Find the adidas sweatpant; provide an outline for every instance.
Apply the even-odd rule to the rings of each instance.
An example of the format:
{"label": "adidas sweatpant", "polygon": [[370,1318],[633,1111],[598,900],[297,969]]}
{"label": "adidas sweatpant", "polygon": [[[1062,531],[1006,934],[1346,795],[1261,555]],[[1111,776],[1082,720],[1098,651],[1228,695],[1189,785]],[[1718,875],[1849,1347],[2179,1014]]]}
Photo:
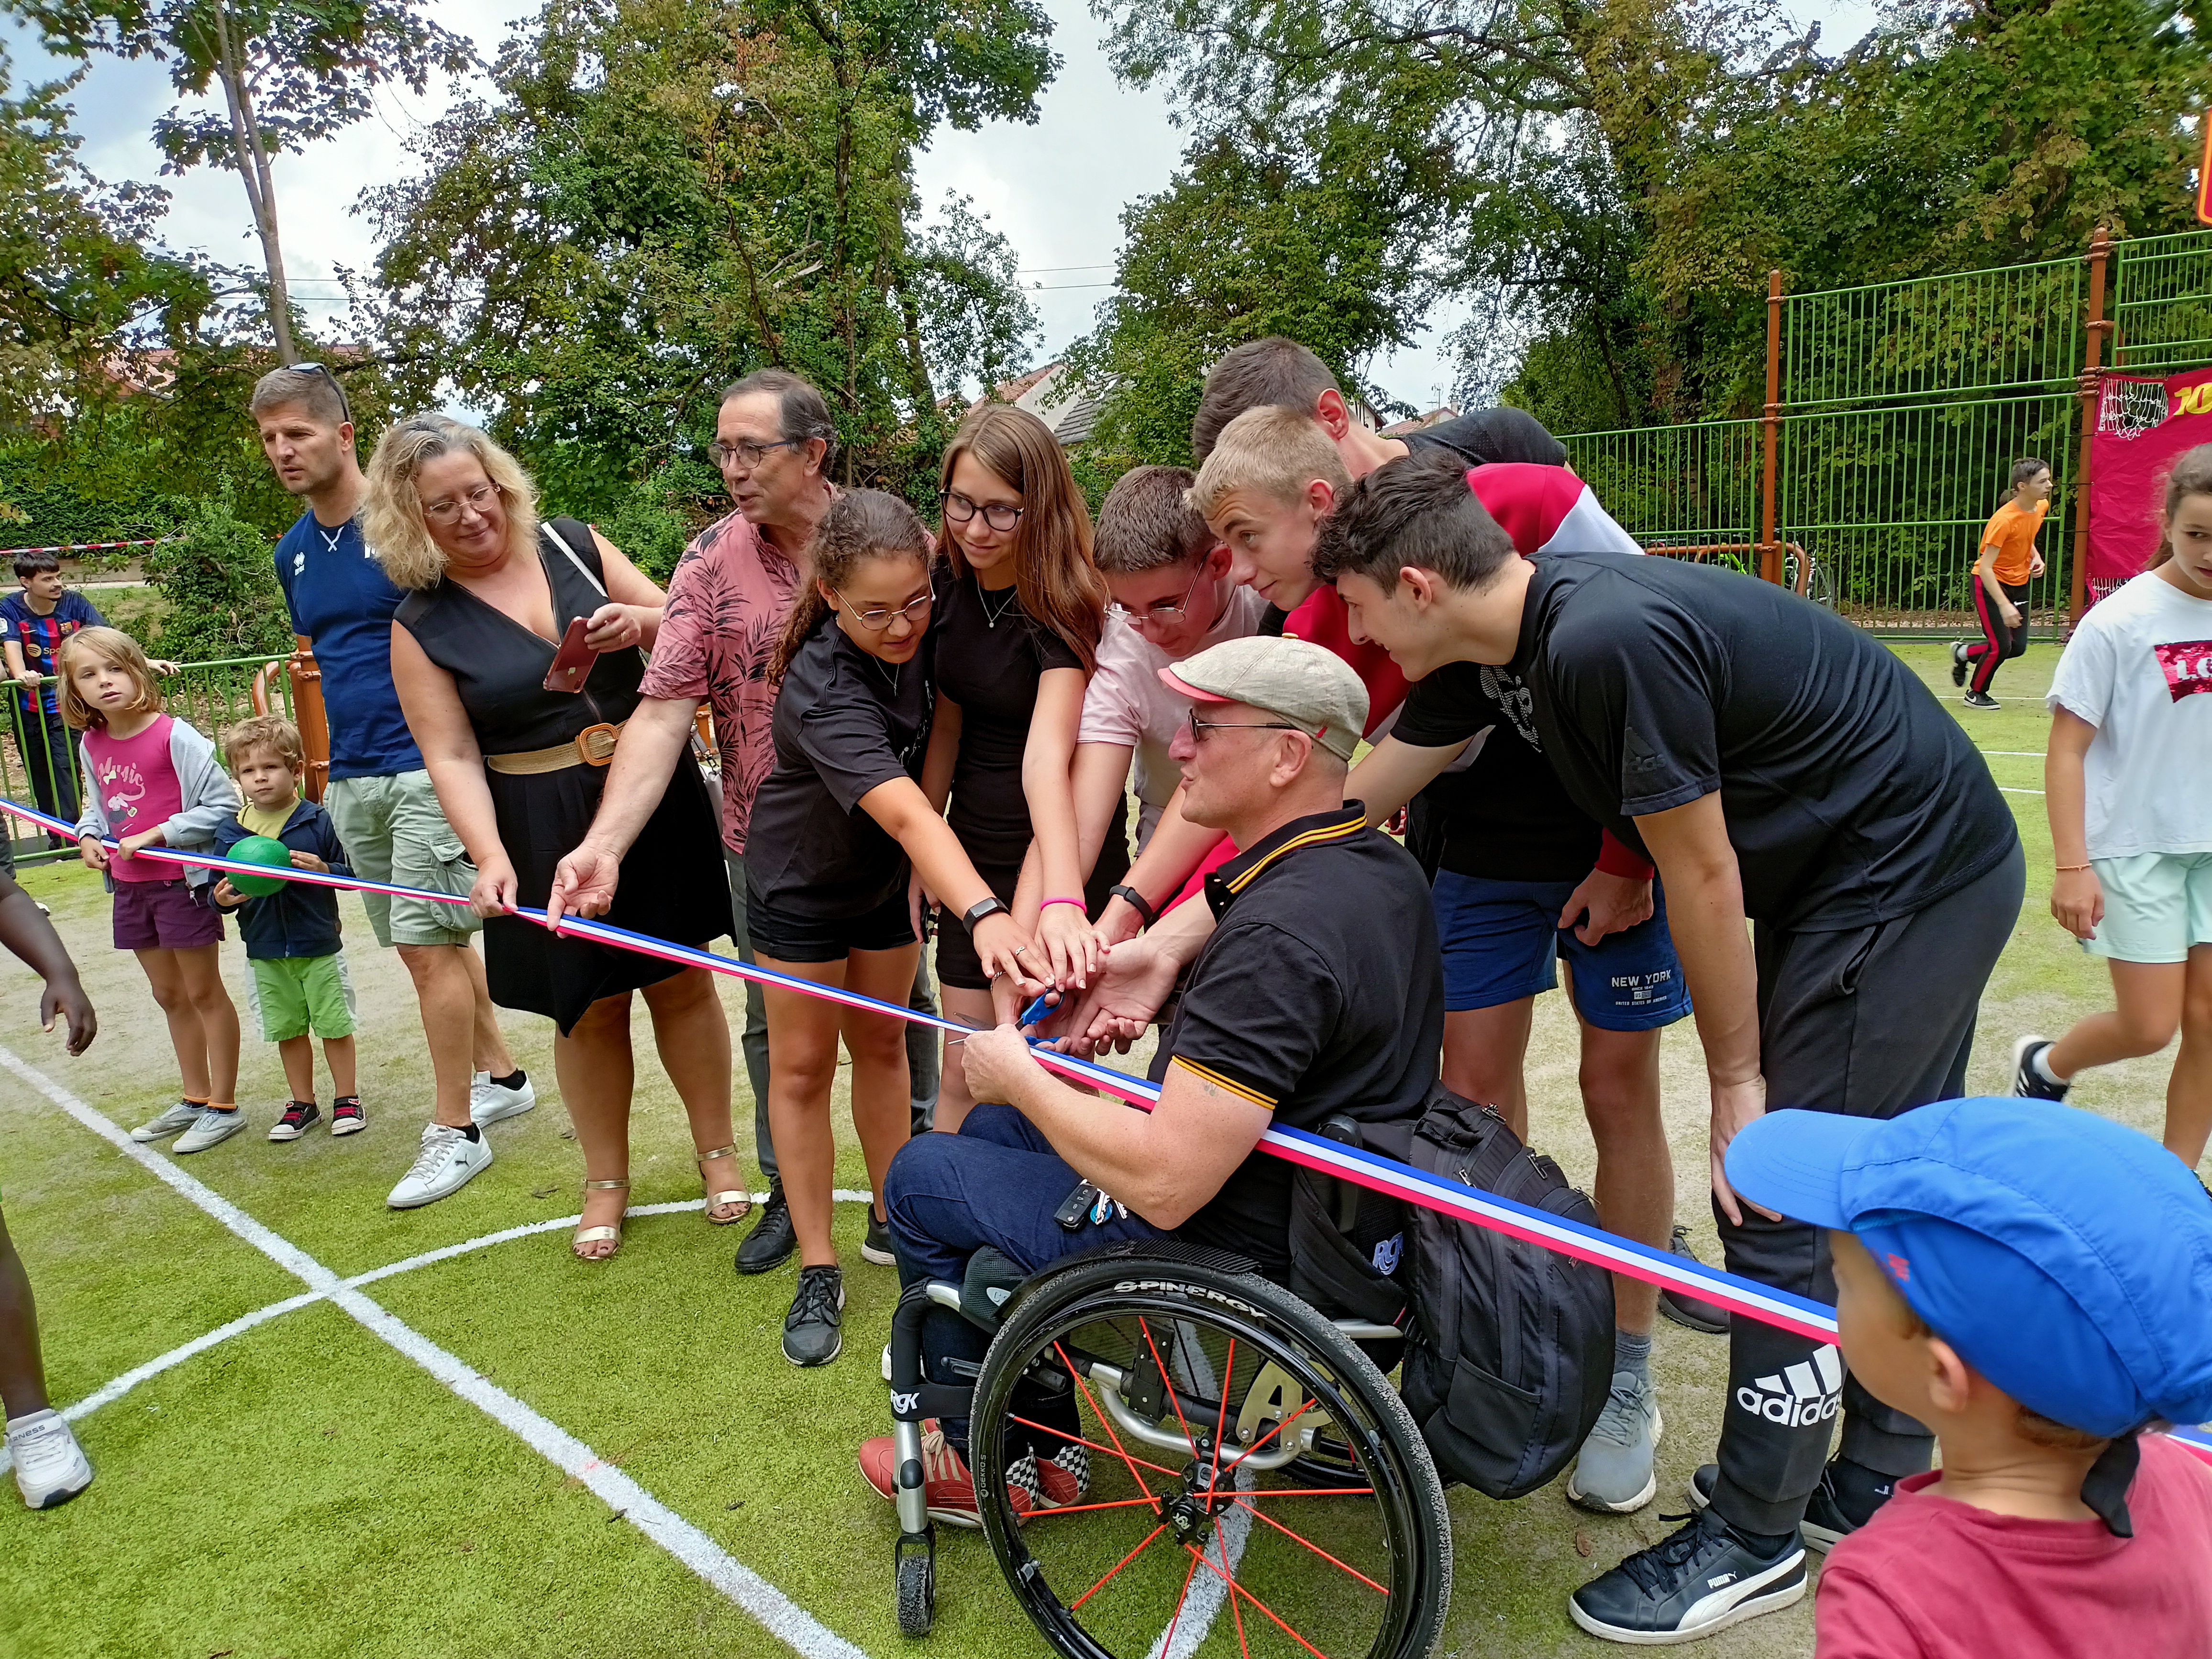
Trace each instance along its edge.
{"label": "adidas sweatpant", "polygon": [[[2024,889],[2024,856],[2017,846],[2000,865],[1927,909],[1875,927],[1822,933],[1754,927],[1763,1062],[1769,1109],[1800,1108],[1881,1118],[1962,1093],[1980,994],[2019,915]],[[1777,1535],[1795,1530],[1821,1474],[1837,1418],[1842,1418],[1842,1455],[1892,1476],[1917,1473],[1930,1467],[1934,1437],[1918,1421],[1876,1401],[1845,1375],[1836,1349],[1740,1316],[1731,1322],[1729,1380],[1712,1509],[1747,1532]],[[1732,1226],[1714,1206],[1728,1269],[1764,1284],[1832,1304],[1836,1294],[1826,1232],[1792,1221],[1772,1222],[1745,1206],[1743,1224]]]}

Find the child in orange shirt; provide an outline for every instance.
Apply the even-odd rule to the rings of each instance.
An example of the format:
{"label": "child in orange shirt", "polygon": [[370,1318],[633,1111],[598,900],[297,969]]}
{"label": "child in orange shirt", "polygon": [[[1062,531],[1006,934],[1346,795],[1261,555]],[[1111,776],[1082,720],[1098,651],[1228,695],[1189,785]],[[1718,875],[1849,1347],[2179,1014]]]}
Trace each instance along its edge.
{"label": "child in orange shirt", "polygon": [[1954,685],[1966,685],[1970,672],[1972,678],[1963,701],[1968,708],[1988,709],[1999,707],[1988,688],[2002,662],[2023,654],[2027,637],[2026,610],[2029,582],[2045,570],[2045,562],[2034,544],[2050,505],[2054,481],[2048,463],[2028,457],[2014,462],[2010,473],[2012,497],[1996,512],[1985,527],[1973,574],[1973,598],[1984,638],[1979,641],[1957,641],[1952,648]]}

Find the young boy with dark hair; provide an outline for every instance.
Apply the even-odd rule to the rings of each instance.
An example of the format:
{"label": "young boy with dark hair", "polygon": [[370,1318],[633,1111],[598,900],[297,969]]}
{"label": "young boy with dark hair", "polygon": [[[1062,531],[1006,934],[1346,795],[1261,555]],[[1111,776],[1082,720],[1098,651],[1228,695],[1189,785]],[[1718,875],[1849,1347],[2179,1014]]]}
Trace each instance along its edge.
{"label": "young boy with dark hair", "polygon": [[1867,1390],[1936,1431],[1942,1468],[1905,1479],[1869,1522],[1834,1546],[1818,1590],[1819,1659],[1966,1659],[1987,1654],[2103,1656],[2121,1641],[2130,1659],[2182,1659],[2206,1653],[2212,1629],[2212,1467],[2156,1428],[2212,1418],[2212,1197],[2157,1141],[2094,1115],[2011,1099],[1967,1099],[1927,1106],[1887,1121],[1784,1109],[1747,1125],[1729,1147],[1726,1171],[1744,1198],[1831,1231],[1842,1357]]}
{"label": "young boy with dark hair", "polygon": [[[78,816],[78,797],[73,766],[74,738],[59,715],[57,686],[40,687],[41,681],[58,673],[58,652],[64,640],[83,627],[105,625],[101,613],[80,593],[65,586],[58,558],[51,552],[27,550],[16,554],[12,563],[20,590],[0,599],[0,623],[5,623],[0,647],[9,678],[19,683],[18,708],[21,751],[36,805],[50,816],[74,823]],[[49,832],[50,843],[67,846],[68,838]]]}
{"label": "young boy with dark hair", "polygon": [[[313,884],[287,881],[273,894],[258,898],[240,894],[227,876],[216,883],[212,895],[218,909],[238,909],[264,1039],[278,1044],[291,1097],[267,1139],[279,1143],[296,1139],[321,1116],[315,1097],[313,1038],[321,1037],[335,1091],[330,1132],[334,1136],[351,1135],[367,1126],[357,1090],[353,998],[339,957],[340,923],[336,890]],[[351,874],[332,819],[324,807],[301,799],[298,785],[306,764],[297,727],[278,716],[259,716],[240,723],[227,734],[224,755],[244,797],[237,813],[216,830],[215,852],[226,857],[249,835],[278,840],[290,848],[293,867],[342,875]]]}

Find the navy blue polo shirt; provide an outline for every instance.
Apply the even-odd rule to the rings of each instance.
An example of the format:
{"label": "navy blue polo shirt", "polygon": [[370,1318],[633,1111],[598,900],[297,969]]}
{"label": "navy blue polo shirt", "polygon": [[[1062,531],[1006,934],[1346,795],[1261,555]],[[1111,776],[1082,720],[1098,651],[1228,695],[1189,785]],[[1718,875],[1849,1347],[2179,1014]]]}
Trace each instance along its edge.
{"label": "navy blue polo shirt", "polygon": [[406,594],[389,580],[350,519],[335,532],[321,525],[310,511],[276,544],[276,569],[296,633],[310,638],[321,673],[331,751],[331,780],[389,775],[421,769],[424,764],[401,711],[390,668],[392,617]]}

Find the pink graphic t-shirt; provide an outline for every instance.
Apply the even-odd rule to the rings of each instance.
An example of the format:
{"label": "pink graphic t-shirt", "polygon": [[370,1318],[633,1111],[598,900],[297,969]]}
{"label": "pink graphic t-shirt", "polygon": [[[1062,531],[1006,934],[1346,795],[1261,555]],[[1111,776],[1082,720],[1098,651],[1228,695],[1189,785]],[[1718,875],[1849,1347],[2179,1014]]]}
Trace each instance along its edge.
{"label": "pink graphic t-shirt", "polygon": [[[91,781],[105,809],[111,835],[118,840],[160,826],[183,810],[181,785],[172,764],[169,746],[173,717],[162,714],[132,738],[119,739],[100,728],[85,732],[85,746],[92,770]],[[179,880],[180,866],[164,861],[133,858],[111,860],[110,871],[117,880],[146,882]]]}

